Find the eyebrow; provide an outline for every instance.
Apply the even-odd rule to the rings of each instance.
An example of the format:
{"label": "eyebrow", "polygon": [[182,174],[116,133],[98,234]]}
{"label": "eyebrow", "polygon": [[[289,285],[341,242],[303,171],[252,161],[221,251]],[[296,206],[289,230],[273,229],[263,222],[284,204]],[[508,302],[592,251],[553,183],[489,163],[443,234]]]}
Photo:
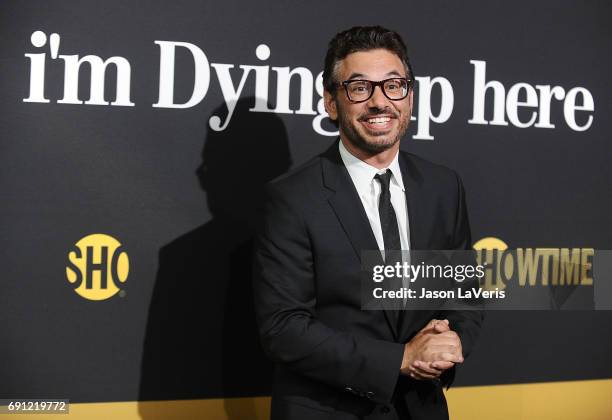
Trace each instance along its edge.
{"label": "eyebrow", "polygon": [[[351,74],[347,80],[351,80],[357,78],[362,78],[366,77],[366,75],[361,73],[357,73],[355,72]],[[389,72],[384,76],[392,76],[405,77],[396,71],[394,70]]]}

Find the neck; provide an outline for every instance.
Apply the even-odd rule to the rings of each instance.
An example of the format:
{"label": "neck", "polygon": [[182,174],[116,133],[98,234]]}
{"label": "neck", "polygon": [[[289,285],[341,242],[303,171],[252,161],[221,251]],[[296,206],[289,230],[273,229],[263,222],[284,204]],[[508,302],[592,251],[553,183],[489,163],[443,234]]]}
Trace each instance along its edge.
{"label": "neck", "polygon": [[397,142],[390,148],[380,152],[372,152],[364,150],[354,145],[343,136],[341,134],[340,138],[345,148],[354,156],[366,163],[378,169],[383,169],[389,167],[399,151],[399,141]]}

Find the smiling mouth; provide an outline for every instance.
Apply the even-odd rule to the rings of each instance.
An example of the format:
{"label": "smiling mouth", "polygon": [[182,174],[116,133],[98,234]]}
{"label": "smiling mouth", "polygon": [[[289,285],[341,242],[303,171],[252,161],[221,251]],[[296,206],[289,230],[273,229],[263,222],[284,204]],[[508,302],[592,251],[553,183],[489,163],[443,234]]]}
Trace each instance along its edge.
{"label": "smiling mouth", "polygon": [[365,120],[370,124],[383,124],[389,121],[390,121],[391,118],[389,117],[375,117],[377,118],[372,118]]}
{"label": "smiling mouth", "polygon": [[386,115],[385,116],[367,117],[361,118],[360,121],[365,127],[372,131],[376,131],[385,130],[391,128],[393,122],[391,121],[396,118],[394,117]]}

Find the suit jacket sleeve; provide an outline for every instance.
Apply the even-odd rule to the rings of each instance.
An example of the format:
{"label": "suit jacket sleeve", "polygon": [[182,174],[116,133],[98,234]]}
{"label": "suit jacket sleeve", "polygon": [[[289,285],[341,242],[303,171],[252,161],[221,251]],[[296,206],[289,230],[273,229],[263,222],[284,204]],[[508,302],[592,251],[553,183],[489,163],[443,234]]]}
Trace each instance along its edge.
{"label": "suit jacket sleeve", "polygon": [[[396,385],[403,356],[403,344],[369,338],[334,329],[317,319],[316,306],[316,274],[314,270],[313,255],[306,222],[297,204],[291,202],[288,195],[273,185],[269,186],[263,222],[255,246],[254,299],[262,346],[272,360],[308,377],[357,394],[380,403],[389,403]],[[290,198],[295,198],[293,191]]]}

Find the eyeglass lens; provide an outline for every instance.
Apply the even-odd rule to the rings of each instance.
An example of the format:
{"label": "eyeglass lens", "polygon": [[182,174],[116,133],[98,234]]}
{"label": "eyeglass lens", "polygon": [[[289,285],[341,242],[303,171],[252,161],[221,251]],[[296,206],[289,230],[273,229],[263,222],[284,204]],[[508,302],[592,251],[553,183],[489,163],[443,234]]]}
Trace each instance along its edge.
{"label": "eyeglass lens", "polygon": [[[346,86],[349,99],[353,101],[364,101],[372,97],[374,86],[378,83],[366,80],[356,80],[348,82]],[[385,80],[382,84],[384,95],[393,100],[402,99],[407,96],[408,88],[407,83],[405,79],[398,78],[396,79],[391,79]]]}

